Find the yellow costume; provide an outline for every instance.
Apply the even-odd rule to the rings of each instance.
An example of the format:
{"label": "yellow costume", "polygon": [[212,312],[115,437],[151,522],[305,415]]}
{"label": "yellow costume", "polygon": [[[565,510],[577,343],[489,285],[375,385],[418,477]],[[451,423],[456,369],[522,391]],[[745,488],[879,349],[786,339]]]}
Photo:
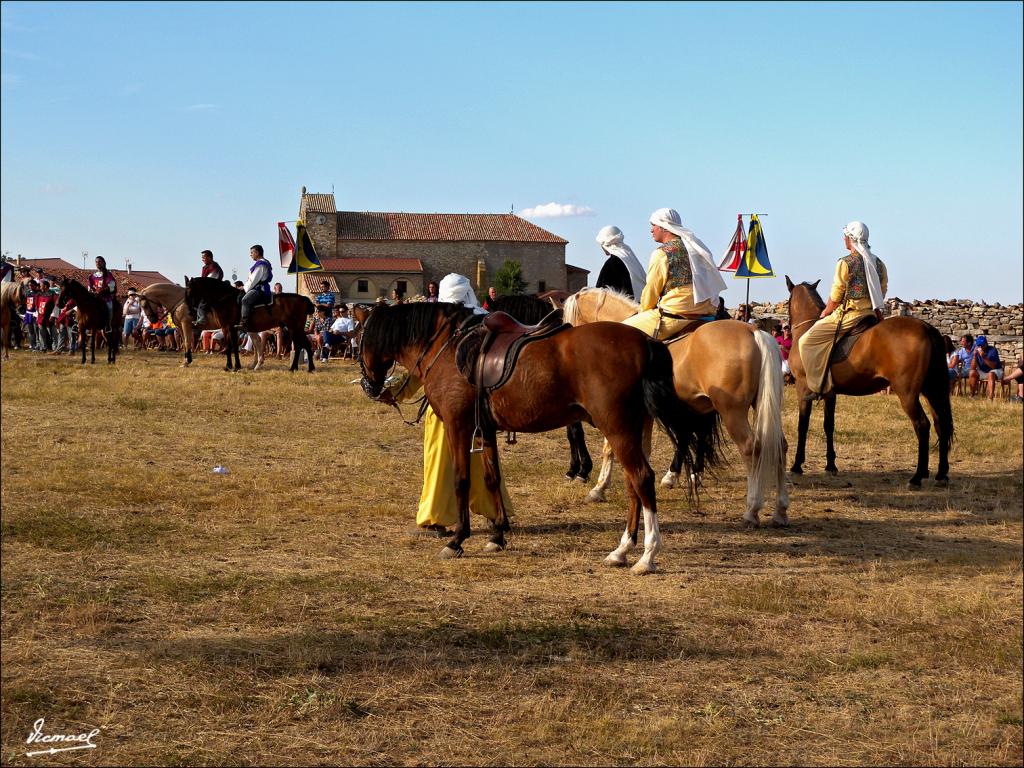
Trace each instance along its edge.
{"label": "yellow costume", "polygon": [[698,304],[694,304],[693,278],[689,255],[681,239],[677,238],[661,245],[654,251],[649,262],[645,286],[642,293],[639,313],[623,321],[627,325],[638,328],[648,335],[661,340],[671,338],[692,320],[704,316],[713,316],[716,310],[710,299]]}
{"label": "yellow costume", "polygon": [[[458,512],[455,491],[454,463],[446,441],[443,422],[428,405],[424,415],[424,428],[423,481],[416,520],[417,525],[423,527],[432,526],[454,527],[458,521]],[[496,516],[494,500],[485,484],[482,453],[471,453],[470,458],[470,511],[493,521]],[[410,375],[407,380],[401,383],[393,392],[396,400],[407,402],[417,397],[422,385],[416,377]],[[511,501],[502,475],[500,487],[506,514],[511,517]]]}
{"label": "yellow costume", "polygon": [[[836,338],[866,316],[874,313],[868,288],[863,258],[859,253],[849,253],[838,261],[829,298],[838,305],[832,313],[814,323],[809,330],[799,338],[798,347],[808,387],[813,393],[827,394],[832,388],[832,381],[827,365]],[[882,261],[876,258],[877,271],[883,296],[887,290],[887,271]]]}

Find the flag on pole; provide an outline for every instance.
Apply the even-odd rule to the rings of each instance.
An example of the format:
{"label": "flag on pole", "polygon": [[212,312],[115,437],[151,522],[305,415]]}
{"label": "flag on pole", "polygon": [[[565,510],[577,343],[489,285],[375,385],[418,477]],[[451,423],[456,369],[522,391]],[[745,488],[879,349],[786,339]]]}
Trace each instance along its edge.
{"label": "flag on pole", "polygon": [[297,239],[297,247],[294,254],[294,258],[288,268],[289,274],[324,270],[315,251],[314,246],[303,222],[299,219],[296,223]]}
{"label": "flag on pole", "polygon": [[296,249],[295,242],[290,231],[284,222],[278,222],[279,232],[279,250],[281,267],[286,269],[290,267],[295,254]]}
{"label": "flag on pole", "polygon": [[751,216],[744,259],[735,272],[735,278],[755,278],[774,277],[775,275],[769,260],[767,249],[760,223],[756,214]]}
{"label": "flag on pole", "polygon": [[742,219],[742,214],[737,214],[737,226],[730,243],[726,250],[718,267],[719,271],[728,271],[735,272],[739,266],[746,252],[747,238],[743,228]]}

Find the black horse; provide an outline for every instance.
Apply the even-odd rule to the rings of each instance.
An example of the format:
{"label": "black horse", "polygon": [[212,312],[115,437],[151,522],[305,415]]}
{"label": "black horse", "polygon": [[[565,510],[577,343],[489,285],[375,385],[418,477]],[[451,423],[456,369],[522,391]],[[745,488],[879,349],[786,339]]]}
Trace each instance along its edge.
{"label": "black horse", "polygon": [[[530,295],[508,295],[498,297],[491,303],[492,311],[501,311],[507,313],[521,323],[528,325],[536,325],[549,316],[561,321],[562,309],[554,309],[550,302]],[[569,480],[588,481],[593,465],[592,459],[587,447],[583,425],[580,421],[566,426],[567,439],[569,443],[571,458],[570,467],[564,476]]]}

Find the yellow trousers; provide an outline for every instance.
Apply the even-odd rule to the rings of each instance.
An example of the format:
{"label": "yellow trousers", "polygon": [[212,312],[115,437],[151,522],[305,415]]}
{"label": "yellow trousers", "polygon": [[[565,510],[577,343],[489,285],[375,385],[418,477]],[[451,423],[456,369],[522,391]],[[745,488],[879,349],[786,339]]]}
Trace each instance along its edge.
{"label": "yellow trousers", "polygon": [[661,316],[658,309],[654,308],[629,317],[622,321],[625,324],[639,329],[649,336],[664,341],[674,336],[687,324],[698,317],[704,316],[705,312],[698,314],[691,318],[680,319]]}
{"label": "yellow trousers", "polygon": [[[438,525],[452,528],[458,521],[458,513],[455,491],[454,465],[446,442],[443,422],[437,417],[432,408],[428,406],[424,418],[423,482],[416,521],[419,526]],[[470,511],[492,520],[497,516],[494,500],[485,485],[482,453],[472,453],[470,457]],[[511,501],[502,475],[500,489],[507,516],[511,516]]]}
{"label": "yellow trousers", "polygon": [[832,388],[832,379],[827,365],[836,338],[854,325],[865,316],[874,312],[847,312],[843,314],[841,325],[840,320],[841,311],[836,310],[826,317],[816,321],[798,341],[799,354],[804,369],[807,386],[813,393],[828,394]]}

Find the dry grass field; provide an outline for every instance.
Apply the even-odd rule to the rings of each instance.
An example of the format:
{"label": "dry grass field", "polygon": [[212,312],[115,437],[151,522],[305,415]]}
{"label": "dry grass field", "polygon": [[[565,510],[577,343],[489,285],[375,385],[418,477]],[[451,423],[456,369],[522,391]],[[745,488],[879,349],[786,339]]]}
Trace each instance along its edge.
{"label": "dry grass field", "polygon": [[[626,509],[619,474],[610,504],[584,506],[585,487],[561,480],[568,458],[563,434],[525,435],[501,453],[515,507],[510,550],[485,556],[483,535],[471,537],[461,561],[438,561],[442,541],[409,537],[421,481],[421,430],[362,395],[353,363],[333,361],[313,374],[290,374],[275,360],[266,371],[226,374],[210,357],[183,371],[174,355],[127,353],[113,369],[20,352],[2,366],[2,757],[6,765],[634,764],[1020,765],[1022,761],[1022,417],[1020,406],[957,399],[950,489],[906,489],[914,458],[913,430],[892,396],[840,400],[837,421],[840,477],[825,476],[820,408],[815,409],[806,475],[794,481],[790,529],[745,530],[740,521],[745,484],[737,462],[707,486],[698,515],[678,490],[658,493],[664,548],[656,575],[641,578],[600,564],[619,539]],[[28,758],[27,736],[41,716],[48,734],[100,730],[95,749]],[[787,435],[795,441],[795,405],[791,387],[786,402]],[[653,463],[662,471],[668,461],[662,437]]]}

